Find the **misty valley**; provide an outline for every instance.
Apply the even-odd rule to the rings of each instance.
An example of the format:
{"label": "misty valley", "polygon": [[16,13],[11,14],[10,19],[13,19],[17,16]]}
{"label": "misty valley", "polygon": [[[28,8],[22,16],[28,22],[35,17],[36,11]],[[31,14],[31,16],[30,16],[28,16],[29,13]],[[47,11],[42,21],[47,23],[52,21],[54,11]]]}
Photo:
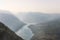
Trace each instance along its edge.
{"label": "misty valley", "polygon": [[[55,28],[60,28],[59,25],[60,27],[59,23],[60,25],[60,14],[46,14],[38,12],[32,12],[22,13],[24,12],[20,13],[19,13],[15,15],[11,14],[11,12],[7,11],[4,11],[0,12],[0,22],[4,23],[6,26],[14,32],[17,34],[15,35],[17,35],[25,40],[38,40],[40,36],[39,37],[36,35],[40,34],[38,35],[42,34],[41,35],[43,34],[44,35],[45,30],[47,32],[52,30]],[[38,37],[38,39],[37,39],[34,37]],[[48,30],[49,27],[51,29]],[[52,27],[50,27],[50,26],[51,26]],[[43,33],[43,31],[44,31],[44,32]],[[53,31],[53,32],[54,32],[55,31]],[[58,32],[57,31],[57,33],[58,33]]]}

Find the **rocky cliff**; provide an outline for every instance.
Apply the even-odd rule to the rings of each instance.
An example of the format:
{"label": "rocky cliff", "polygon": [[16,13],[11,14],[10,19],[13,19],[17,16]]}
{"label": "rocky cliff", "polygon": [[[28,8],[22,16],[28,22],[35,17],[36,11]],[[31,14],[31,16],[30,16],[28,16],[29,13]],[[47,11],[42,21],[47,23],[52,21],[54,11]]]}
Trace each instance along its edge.
{"label": "rocky cliff", "polygon": [[0,22],[0,40],[23,40],[21,37],[17,36],[14,32],[10,30],[7,26]]}

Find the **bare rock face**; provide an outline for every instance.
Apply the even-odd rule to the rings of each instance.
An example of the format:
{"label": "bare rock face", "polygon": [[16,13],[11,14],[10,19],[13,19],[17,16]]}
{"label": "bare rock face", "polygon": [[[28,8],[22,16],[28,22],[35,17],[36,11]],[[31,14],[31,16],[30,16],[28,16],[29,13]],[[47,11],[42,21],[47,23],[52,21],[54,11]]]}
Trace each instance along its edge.
{"label": "bare rock face", "polygon": [[[40,30],[39,28],[40,31],[35,34],[32,38],[31,40],[60,40],[60,19],[56,19],[58,20],[55,20],[48,22],[42,24],[44,25],[40,26]],[[37,24],[36,28],[38,26]]]}
{"label": "bare rock face", "polygon": [[24,40],[22,38],[18,36],[6,26],[2,23],[0,21],[0,40]]}

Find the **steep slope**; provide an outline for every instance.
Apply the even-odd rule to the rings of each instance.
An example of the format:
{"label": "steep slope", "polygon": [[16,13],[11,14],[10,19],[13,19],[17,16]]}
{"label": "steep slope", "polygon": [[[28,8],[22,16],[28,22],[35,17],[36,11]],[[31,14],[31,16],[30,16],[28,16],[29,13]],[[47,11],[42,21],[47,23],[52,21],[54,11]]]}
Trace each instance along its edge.
{"label": "steep slope", "polygon": [[0,11],[0,21],[6,25],[12,30],[16,32],[18,30],[26,24],[24,23],[17,18],[9,12],[6,12],[2,11],[1,13]]}
{"label": "steep slope", "polygon": [[0,22],[0,40],[23,40],[21,37],[17,36],[14,32],[10,30],[7,26]]}

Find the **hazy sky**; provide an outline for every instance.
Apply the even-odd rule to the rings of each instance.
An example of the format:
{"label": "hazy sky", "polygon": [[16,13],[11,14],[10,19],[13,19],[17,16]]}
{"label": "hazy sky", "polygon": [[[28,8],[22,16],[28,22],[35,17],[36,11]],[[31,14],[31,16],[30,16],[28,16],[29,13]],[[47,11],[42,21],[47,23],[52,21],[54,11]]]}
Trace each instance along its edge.
{"label": "hazy sky", "polygon": [[14,12],[43,12],[56,13],[60,13],[60,0],[0,0],[0,10],[8,10]]}

